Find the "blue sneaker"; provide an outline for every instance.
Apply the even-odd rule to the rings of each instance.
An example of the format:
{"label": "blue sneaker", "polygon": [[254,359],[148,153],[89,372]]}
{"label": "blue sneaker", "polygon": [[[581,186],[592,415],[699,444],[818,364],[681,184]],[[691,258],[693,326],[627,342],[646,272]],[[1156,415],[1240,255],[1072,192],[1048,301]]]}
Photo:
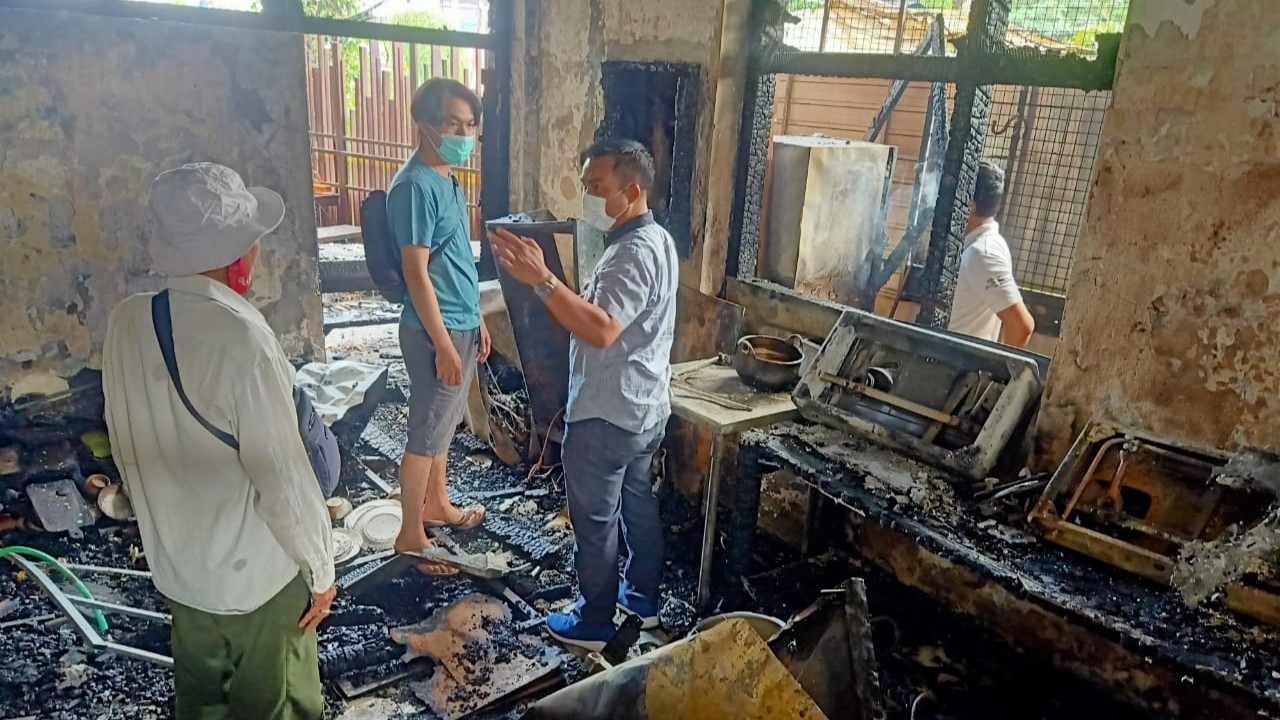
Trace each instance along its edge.
{"label": "blue sneaker", "polygon": [[568,612],[550,614],[546,621],[548,633],[554,638],[562,643],[592,651],[601,651],[616,632],[616,628],[611,624],[591,625],[583,622],[579,608],[575,607]]}
{"label": "blue sneaker", "polygon": [[659,616],[660,604],[655,602],[647,602],[636,599],[629,598],[625,588],[620,585],[617,602],[617,608],[625,614],[638,616],[641,620],[641,630],[653,630],[659,628],[661,624]]}

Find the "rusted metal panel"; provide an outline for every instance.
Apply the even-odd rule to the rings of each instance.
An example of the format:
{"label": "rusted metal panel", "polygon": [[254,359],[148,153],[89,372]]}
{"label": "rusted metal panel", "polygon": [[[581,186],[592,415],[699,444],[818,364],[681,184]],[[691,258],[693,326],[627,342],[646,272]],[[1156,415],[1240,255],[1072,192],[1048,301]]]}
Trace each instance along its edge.
{"label": "rusted metal panel", "polygon": [[745,309],[741,306],[720,299],[681,285],[678,290],[675,339],[671,354],[671,363],[678,363],[716,357],[718,353],[731,353],[738,338],[742,334],[742,323]]}
{"label": "rusted metal panel", "polygon": [[[552,318],[532,288],[514,279],[500,267],[498,277],[515,337],[520,363],[523,370],[535,427],[539,438],[553,437],[552,428],[567,403],[569,367],[569,333]],[[486,223],[488,227],[499,227],[535,241],[542,250],[548,270],[569,287],[581,289],[593,274],[603,248],[603,234],[584,223],[575,220],[559,221],[544,210],[528,214],[515,215]],[[567,264],[557,240],[559,236],[572,238],[572,256]],[[571,272],[566,271],[566,264],[573,268]]]}
{"label": "rusted metal panel", "polygon": [[761,276],[804,293],[858,307],[866,307],[871,277],[884,253],[888,197],[897,150],[889,145],[814,136],[780,136],[774,138],[774,164],[768,211],[768,242],[765,246]]}
{"label": "rusted metal panel", "polygon": [[[1228,456],[1216,451],[1172,443],[1139,430],[1096,421],[1088,423],[1050,482],[1027,520],[1043,532],[1045,539],[1167,586],[1173,577],[1179,553],[1191,543],[1217,540],[1234,528],[1246,529],[1267,521],[1276,496],[1269,488],[1241,483],[1217,482],[1228,463]],[[1273,585],[1230,583],[1226,588],[1227,606],[1270,623],[1280,621],[1280,596]]]}

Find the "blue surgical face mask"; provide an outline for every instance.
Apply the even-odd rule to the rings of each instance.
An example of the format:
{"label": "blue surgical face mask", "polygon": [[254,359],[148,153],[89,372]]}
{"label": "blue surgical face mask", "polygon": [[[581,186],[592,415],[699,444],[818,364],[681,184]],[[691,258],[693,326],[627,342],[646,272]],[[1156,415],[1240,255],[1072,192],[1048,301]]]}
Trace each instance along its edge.
{"label": "blue surgical face mask", "polygon": [[438,134],[441,140],[438,144],[432,141],[432,143],[440,157],[446,163],[452,165],[461,165],[468,160],[474,148],[475,140],[473,136],[465,135],[443,134],[433,129],[426,135],[430,142],[432,134]]}
{"label": "blue surgical face mask", "polygon": [[438,151],[442,160],[452,165],[461,165],[468,160],[474,148],[475,140],[474,136],[443,134]]}

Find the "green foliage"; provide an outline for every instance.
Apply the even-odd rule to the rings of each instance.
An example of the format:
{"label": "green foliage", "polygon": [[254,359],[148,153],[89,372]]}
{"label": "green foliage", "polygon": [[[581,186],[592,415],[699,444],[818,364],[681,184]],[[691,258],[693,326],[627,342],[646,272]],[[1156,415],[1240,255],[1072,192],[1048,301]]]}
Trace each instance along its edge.
{"label": "green foliage", "polygon": [[[1100,33],[1116,33],[1122,31],[1130,0],[1013,0],[1009,18],[1011,27],[1029,31],[1081,48],[1092,48],[1095,44],[1094,36]],[[948,11],[956,8],[957,0],[918,0],[920,6],[930,10]],[[794,5],[801,0],[792,0]]]}
{"label": "green foliage", "polygon": [[[340,38],[344,96],[344,107],[348,112],[356,107],[356,96],[357,82],[360,76],[360,60],[362,49],[369,53],[384,52],[389,43],[348,38]],[[357,14],[356,0],[303,0],[305,10],[310,14],[332,17],[351,17]],[[446,29],[446,22],[433,12],[419,10],[400,13],[389,18],[387,22],[404,26]],[[314,39],[307,39],[308,60],[315,66],[320,62]],[[419,45],[417,51],[420,63],[428,63],[431,56],[431,46]],[[453,51],[447,48],[441,48],[446,54]],[[467,55],[463,53],[464,63]],[[420,70],[420,77],[425,76]],[[325,37],[324,42],[331,41]]]}
{"label": "green foliage", "polygon": [[430,11],[417,10],[419,11],[408,11],[396,14],[390,18],[390,23],[394,24],[414,27],[427,28],[446,29],[446,23],[440,18]]}
{"label": "green foliage", "polygon": [[[301,0],[304,13],[310,16],[333,18],[348,18],[357,13],[356,0]],[[262,11],[262,0],[255,0],[250,6],[253,11]]]}
{"label": "green foliage", "polygon": [[821,10],[824,6],[823,0],[790,0],[787,7],[788,12],[794,12],[808,10]]}
{"label": "green foliage", "polygon": [[1098,33],[1121,32],[1128,9],[1129,0],[1095,0],[1091,3],[1077,0],[1015,0],[1010,13],[1010,25],[1035,32],[1060,41],[1083,47],[1093,46],[1093,37]]}
{"label": "green foliage", "polygon": [[312,16],[331,18],[348,18],[356,14],[358,10],[356,0],[302,0],[304,11],[307,15]]}

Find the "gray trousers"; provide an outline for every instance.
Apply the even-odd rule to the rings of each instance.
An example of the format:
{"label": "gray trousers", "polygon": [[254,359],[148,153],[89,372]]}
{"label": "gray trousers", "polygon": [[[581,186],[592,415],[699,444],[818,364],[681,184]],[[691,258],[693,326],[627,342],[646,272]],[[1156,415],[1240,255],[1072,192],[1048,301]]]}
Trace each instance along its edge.
{"label": "gray trousers", "polygon": [[437,378],[435,346],[426,330],[402,324],[399,330],[401,348],[410,382],[407,452],[424,457],[433,457],[448,451],[455,433],[465,414],[468,395],[476,367],[479,329],[461,330],[449,330],[449,335],[462,361],[463,375],[461,384],[454,386],[448,385]]}
{"label": "gray trousers", "polygon": [[599,418],[566,424],[562,453],[570,516],[575,538],[575,568],[584,604],[580,610],[585,624],[612,624],[619,588],[618,562],[620,521],[627,552],[624,579],[628,599],[644,606],[657,606],[663,559],[663,541],[658,499],[652,491],[651,461],[665,434],[665,420],[640,433],[632,433]]}

